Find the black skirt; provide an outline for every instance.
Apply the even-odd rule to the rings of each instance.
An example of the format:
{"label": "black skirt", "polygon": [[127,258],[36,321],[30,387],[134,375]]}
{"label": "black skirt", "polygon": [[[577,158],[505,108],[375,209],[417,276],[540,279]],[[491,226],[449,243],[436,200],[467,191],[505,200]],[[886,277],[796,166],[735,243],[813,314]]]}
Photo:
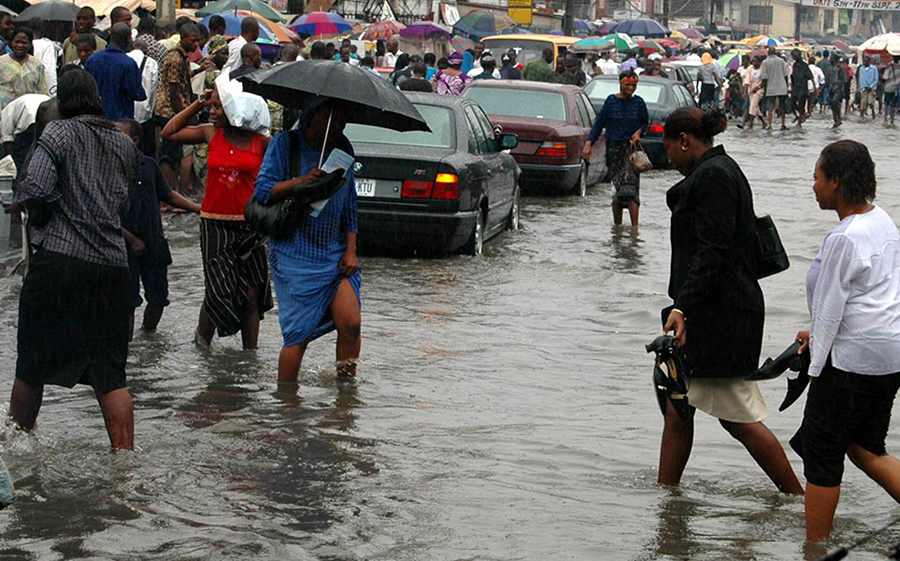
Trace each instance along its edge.
{"label": "black skirt", "polygon": [[28,383],[37,385],[50,384],[72,388],[78,383],[90,385],[101,395],[126,386],[125,366],[127,355],[129,318],[132,311],[129,301],[129,272],[127,268],[97,264],[39,248],[32,257],[21,291],[19,309],[16,377]]}

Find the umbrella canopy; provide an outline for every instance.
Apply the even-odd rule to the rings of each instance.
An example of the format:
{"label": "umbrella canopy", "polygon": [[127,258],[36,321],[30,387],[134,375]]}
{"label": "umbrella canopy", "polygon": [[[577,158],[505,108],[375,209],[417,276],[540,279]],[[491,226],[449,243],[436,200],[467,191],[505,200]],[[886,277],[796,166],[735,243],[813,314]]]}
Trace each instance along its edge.
{"label": "umbrella canopy", "polygon": [[773,47],[781,46],[782,43],[776,39],[772,37],[765,37],[758,40],[755,44],[755,46],[761,46],[766,47],[775,46]]}
{"label": "umbrella canopy", "polygon": [[[250,15],[241,13],[228,12],[224,13],[209,15],[199,22],[208,28],[210,19],[215,15],[219,15],[226,21],[225,36],[240,36],[241,32],[241,21]],[[273,23],[268,21],[256,14],[252,15],[260,21],[260,39],[275,42],[289,42],[292,40],[283,31],[279,29],[277,34],[273,29],[277,26]]]}
{"label": "umbrella canopy", "polygon": [[758,35],[756,36],[750,37],[743,40],[742,42],[750,46],[755,46],[758,41],[769,37],[766,35]]}
{"label": "umbrella canopy", "polygon": [[633,36],[637,35],[649,38],[660,38],[668,36],[670,32],[667,28],[663,26],[654,20],[645,18],[638,18],[621,22],[613,29],[617,33],[624,33]]}
{"label": "umbrella canopy", "polygon": [[609,41],[604,38],[592,37],[594,38],[589,38],[583,39],[573,44],[570,48],[571,51],[577,53],[598,53],[608,51],[615,49],[615,45],[614,41]]}
{"label": "umbrella canopy", "polygon": [[479,41],[488,36],[499,34],[513,33],[519,31],[517,23],[508,16],[504,14],[496,14],[492,12],[481,10],[474,10],[459,20],[453,27],[454,33],[465,36],[475,41]]}
{"label": "umbrella canopy", "polygon": [[337,35],[348,32],[352,30],[352,25],[338,14],[330,12],[312,12],[296,18],[288,27],[299,35],[313,36],[332,35]]}
{"label": "umbrella canopy", "polygon": [[584,20],[580,19],[573,19],[573,32],[579,32],[587,34],[592,34],[594,31],[594,27],[588,22]]}
{"label": "umbrella canopy", "polygon": [[387,81],[376,75],[342,62],[315,60],[303,60],[258,71],[241,78],[245,91],[256,94],[286,106],[301,108],[309,107],[310,102],[319,97],[341,100],[352,105],[346,111],[347,122],[371,125],[402,131],[430,131],[425,121],[410,101]]}
{"label": "umbrella canopy", "polygon": [[876,53],[887,52],[892,55],[900,55],[900,34],[896,33],[888,33],[873,37],[863,43],[859,46],[859,50],[871,53]]}
{"label": "umbrella canopy", "polygon": [[725,68],[737,70],[740,66],[741,60],[741,55],[745,53],[737,52],[730,52],[720,57],[719,61]]}
{"label": "umbrella canopy", "polygon": [[56,1],[50,1],[37,4],[30,6],[21,12],[14,20],[17,22],[27,22],[33,18],[37,18],[46,21],[74,22],[80,7],[73,3]]}
{"label": "umbrella canopy", "polygon": [[271,8],[270,6],[259,0],[219,0],[197,11],[197,15],[203,17],[210,15],[226,12],[232,12],[236,10],[244,10],[254,12],[259,14],[271,21],[280,23],[286,21],[283,15]]}
{"label": "umbrella canopy", "polygon": [[599,36],[604,36],[609,34],[613,32],[613,29],[621,22],[615,21],[610,22],[606,22],[599,26],[596,33]]}
{"label": "umbrella canopy", "polygon": [[697,41],[701,41],[706,37],[699,30],[692,28],[684,28],[676,31],[679,33],[690,39],[693,39]]}
{"label": "umbrella canopy", "polygon": [[852,50],[849,44],[843,41],[839,40],[832,41],[832,45],[836,47],[845,53],[851,53]]}
{"label": "umbrella canopy", "polygon": [[411,24],[399,33],[401,37],[412,39],[419,39],[432,38],[436,36],[445,38],[449,40],[451,38],[451,34],[443,28],[429,21],[419,21]]}
{"label": "umbrella canopy", "polygon": [[460,36],[453,36],[451,43],[454,52],[461,52],[469,49],[473,49],[475,44],[472,40],[466,37]]}
{"label": "umbrella canopy", "polygon": [[646,55],[653,52],[664,52],[665,49],[658,43],[651,39],[637,40],[638,45],[643,51]]}
{"label": "umbrella canopy", "polygon": [[605,37],[601,38],[601,40],[612,43],[617,51],[624,52],[628,50],[638,48],[637,43],[627,34],[618,32],[610,34]]}
{"label": "umbrella canopy", "polygon": [[669,39],[657,39],[656,42],[663,47],[667,47],[671,50],[679,50],[682,48],[679,42]]}
{"label": "umbrella canopy", "polygon": [[399,33],[407,27],[403,24],[393,20],[384,20],[370,25],[365,31],[362,39],[368,41],[375,41],[381,39],[387,39],[392,36]]}

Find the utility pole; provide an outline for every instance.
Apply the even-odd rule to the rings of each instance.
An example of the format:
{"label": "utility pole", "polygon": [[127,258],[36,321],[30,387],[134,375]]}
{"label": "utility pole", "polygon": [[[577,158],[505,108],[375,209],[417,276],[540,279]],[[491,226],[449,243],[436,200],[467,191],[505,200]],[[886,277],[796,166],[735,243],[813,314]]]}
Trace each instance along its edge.
{"label": "utility pole", "polygon": [[574,0],[566,0],[564,18],[564,34],[567,36],[573,36],[574,18]]}
{"label": "utility pole", "polygon": [[709,24],[710,33],[711,33],[714,25],[715,17],[715,0],[710,0]]}
{"label": "utility pole", "polygon": [[175,22],[175,15],[176,7],[175,0],[157,0],[157,19],[160,24],[169,24]]}
{"label": "utility pole", "polygon": [[663,0],[663,26],[668,28],[669,26],[670,0]]}

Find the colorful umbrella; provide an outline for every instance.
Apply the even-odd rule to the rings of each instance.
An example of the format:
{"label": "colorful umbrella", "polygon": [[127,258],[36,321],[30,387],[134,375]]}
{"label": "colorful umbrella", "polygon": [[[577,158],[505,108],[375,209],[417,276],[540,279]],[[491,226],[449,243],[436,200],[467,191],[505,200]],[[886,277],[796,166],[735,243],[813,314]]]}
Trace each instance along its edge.
{"label": "colorful umbrella", "polygon": [[473,49],[475,44],[472,40],[462,36],[454,36],[451,40],[451,45],[454,52],[461,52],[466,50]]}
{"label": "colorful umbrella", "polygon": [[638,18],[621,22],[614,28],[614,32],[627,34],[631,36],[641,36],[649,38],[660,38],[668,36],[670,31],[655,20],[644,18]]}
{"label": "colorful umbrella", "polygon": [[409,39],[423,40],[427,38],[443,37],[449,40],[451,38],[451,34],[443,28],[429,21],[419,21],[411,24],[399,33],[400,36]]}
{"label": "colorful umbrella", "polygon": [[769,37],[765,35],[758,35],[748,38],[744,39],[742,42],[750,46],[755,46],[758,41]]}
{"label": "colorful umbrella", "polygon": [[600,40],[612,43],[617,51],[624,52],[638,47],[637,43],[627,34],[618,32],[610,34]]}
{"label": "colorful umbrella", "polygon": [[702,41],[705,37],[699,30],[692,28],[684,28],[676,31],[679,33],[690,39],[693,39],[697,41]]}
{"label": "colorful umbrella", "polygon": [[197,16],[204,17],[210,15],[226,12],[232,12],[236,10],[244,10],[254,12],[260,14],[268,20],[281,23],[287,21],[281,14],[260,0],[219,0],[204,7],[196,12]]}
{"label": "colorful umbrella", "polygon": [[571,51],[577,53],[597,53],[612,50],[615,48],[615,42],[604,38],[591,37],[589,38],[583,39],[573,44],[570,48]]}
{"label": "colorful umbrella", "polygon": [[370,25],[365,31],[362,39],[368,41],[375,41],[380,39],[384,40],[400,32],[406,28],[405,24],[392,20],[384,20]]}
{"label": "colorful umbrella", "polygon": [[726,68],[735,70],[739,69],[743,53],[739,52],[730,52],[720,57],[719,62]]}
{"label": "colorful umbrella", "polygon": [[656,42],[660,45],[668,48],[671,50],[681,50],[681,45],[677,42],[670,39],[657,39]]}
{"label": "colorful umbrella", "polygon": [[772,47],[776,47],[781,46],[782,43],[776,39],[772,37],[765,37],[758,40],[755,44],[755,46]]}
{"label": "colorful umbrella", "polygon": [[665,49],[658,43],[656,41],[649,39],[637,40],[637,42],[639,47],[647,54],[654,52],[664,52]]}
{"label": "colorful umbrella", "polygon": [[515,33],[520,31],[515,21],[505,14],[496,14],[492,12],[481,10],[475,10],[462,17],[453,27],[454,33],[465,36],[475,41],[479,41],[488,36],[499,34]]}
{"label": "colorful umbrella", "polygon": [[208,28],[210,19],[215,15],[219,15],[224,19],[226,24],[225,35],[237,37],[241,35],[241,21],[247,17],[252,16],[258,20],[260,24],[260,39],[276,42],[290,42],[291,38],[282,30],[277,28],[276,24],[267,20],[256,14],[244,12],[227,12],[219,14],[215,14],[207,16],[199,22]]}
{"label": "colorful umbrella", "polygon": [[296,18],[290,25],[289,28],[299,35],[313,37],[327,35],[337,35],[348,32],[352,30],[352,25],[338,14],[331,12],[312,12]]}

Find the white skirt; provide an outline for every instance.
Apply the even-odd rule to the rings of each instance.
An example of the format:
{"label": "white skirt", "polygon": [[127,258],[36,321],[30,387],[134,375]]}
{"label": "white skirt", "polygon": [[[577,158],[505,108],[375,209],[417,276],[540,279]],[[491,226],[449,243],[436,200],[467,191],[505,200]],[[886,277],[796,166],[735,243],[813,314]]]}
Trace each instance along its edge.
{"label": "white skirt", "polygon": [[771,415],[757,383],[739,378],[696,378],[688,380],[688,401],[690,405],[718,419],[738,423],[752,423],[760,421]]}

